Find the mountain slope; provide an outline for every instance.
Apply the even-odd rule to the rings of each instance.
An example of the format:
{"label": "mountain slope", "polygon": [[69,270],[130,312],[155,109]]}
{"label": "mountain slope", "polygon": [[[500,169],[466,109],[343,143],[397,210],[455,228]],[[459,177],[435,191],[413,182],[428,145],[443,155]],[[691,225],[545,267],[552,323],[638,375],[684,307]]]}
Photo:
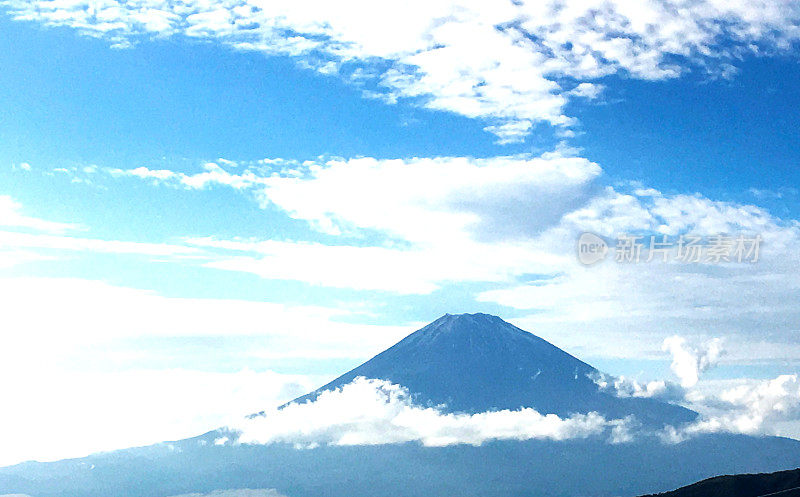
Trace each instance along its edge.
{"label": "mountain slope", "polygon": [[317,390],[293,401],[300,402],[314,399],[320,392],[341,387],[359,376],[390,381],[407,387],[420,404],[445,405],[447,410],[473,413],[501,409],[534,408],[543,413],[553,413],[564,416],[577,412],[583,413],[596,411],[610,418],[620,418],[633,414],[642,422],[649,425],[677,424],[693,420],[698,415],[690,410],[651,399],[633,398],[619,398],[607,392],[600,391],[590,376],[599,371],[531,333],[521,330],[498,317],[485,314],[447,314],[410,335],[382,353]]}

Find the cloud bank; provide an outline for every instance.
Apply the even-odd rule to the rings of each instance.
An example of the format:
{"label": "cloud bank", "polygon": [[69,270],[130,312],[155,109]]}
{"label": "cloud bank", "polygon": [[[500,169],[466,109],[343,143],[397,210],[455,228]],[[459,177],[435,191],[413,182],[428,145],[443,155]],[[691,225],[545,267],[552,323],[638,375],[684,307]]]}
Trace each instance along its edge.
{"label": "cloud bank", "polygon": [[[784,429],[781,425],[787,423],[796,425],[800,414],[800,382],[797,374],[779,376],[769,380],[739,380],[740,385],[728,388],[719,388],[715,391],[689,391],[685,399],[689,403],[705,414],[696,422],[676,427],[667,427],[660,435],[663,440],[670,443],[678,443],[697,435],[712,433],[734,433],[751,435],[780,434]],[[797,431],[790,434],[797,438]]]}
{"label": "cloud bank", "polygon": [[[372,445],[411,442],[418,442],[425,446],[446,446],[456,444],[480,445],[491,440],[522,440],[539,439],[564,440],[597,436],[626,424],[628,420],[607,420],[596,413],[576,414],[564,419],[552,414],[541,414],[534,409],[526,408],[514,411],[506,410],[473,414],[447,413],[440,407],[425,407],[414,404],[406,388],[381,380],[360,378],[338,389],[324,392],[315,401],[289,405],[243,421],[228,428],[237,435],[232,439],[238,443],[253,444],[290,443],[300,448],[312,448],[318,445]],[[610,435],[618,438],[622,433],[619,428]]]}
{"label": "cloud bank", "polygon": [[692,388],[684,390],[666,381],[657,381],[641,384],[633,380],[602,375],[595,379],[600,389],[612,392],[621,397],[648,397],[681,404],[700,411],[701,415],[696,421],[655,431],[643,428],[633,416],[609,420],[596,413],[580,413],[565,417],[540,413],[530,408],[486,412],[471,414],[445,412],[445,406],[426,407],[415,404],[408,390],[390,382],[360,377],[338,389],[324,392],[315,400],[292,404],[230,425],[223,431],[228,434],[215,440],[216,445],[289,443],[300,449],[312,449],[320,445],[375,445],[414,442],[433,447],[461,444],[478,445],[494,440],[523,440],[540,439],[560,441],[602,436],[609,443],[628,443],[644,438],[655,437],[665,443],[680,443],[693,437],[711,433],[726,433],[756,435],[774,434],[775,423],[797,420],[800,413],[800,381],[796,375],[783,375],[771,380],[746,380],[736,387],[708,391]]}

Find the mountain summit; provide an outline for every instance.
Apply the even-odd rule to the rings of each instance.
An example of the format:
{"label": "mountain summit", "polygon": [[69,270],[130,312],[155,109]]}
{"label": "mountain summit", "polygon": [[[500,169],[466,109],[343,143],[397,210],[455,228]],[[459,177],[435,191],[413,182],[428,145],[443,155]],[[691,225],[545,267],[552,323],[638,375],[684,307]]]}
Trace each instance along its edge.
{"label": "mountain summit", "polygon": [[697,414],[686,409],[652,399],[634,398],[619,398],[608,392],[601,391],[591,377],[601,372],[546,341],[495,316],[480,313],[453,315],[447,314],[408,336],[390,348],[317,390],[292,402],[301,402],[316,398],[321,392],[341,387],[359,376],[390,381],[408,388],[416,402],[426,405],[444,405],[446,410],[471,413],[493,410],[531,407],[543,413],[553,413],[563,416],[594,411],[613,419],[633,414],[642,422],[651,425],[674,424],[692,420]]}

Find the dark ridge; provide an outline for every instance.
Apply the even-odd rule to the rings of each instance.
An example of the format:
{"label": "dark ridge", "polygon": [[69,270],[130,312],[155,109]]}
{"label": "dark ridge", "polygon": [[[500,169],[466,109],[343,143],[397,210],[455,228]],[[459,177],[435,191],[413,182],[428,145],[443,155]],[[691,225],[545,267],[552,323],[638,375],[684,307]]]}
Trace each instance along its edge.
{"label": "dark ridge", "polygon": [[796,469],[769,473],[729,475],[713,477],[672,491],[659,494],[653,494],[641,497],[795,497],[800,496],[800,469]]}

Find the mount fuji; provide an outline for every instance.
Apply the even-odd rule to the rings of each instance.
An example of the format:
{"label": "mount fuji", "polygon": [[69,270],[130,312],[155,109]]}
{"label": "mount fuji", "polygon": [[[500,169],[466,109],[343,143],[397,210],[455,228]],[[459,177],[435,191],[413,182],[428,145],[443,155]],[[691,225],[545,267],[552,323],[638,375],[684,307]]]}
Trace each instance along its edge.
{"label": "mount fuji", "polygon": [[[324,443],[302,448],[288,442],[256,443],[214,443],[231,433],[227,427],[194,438],[50,463],[30,462],[0,469],[0,494],[22,494],[37,497],[167,497],[231,489],[229,493],[211,493],[219,496],[282,495],[289,497],[420,497],[481,496],[485,497],[560,496],[629,496],[663,491],[724,473],[772,471],[800,466],[800,442],[784,438],[718,434],[700,435],[680,443],[666,444],[654,436],[637,437],[625,443],[610,443],[607,437],[491,439],[479,444],[458,443],[432,447],[415,441],[342,445]],[[691,422],[699,416],[693,411],[654,399],[617,396],[598,387],[593,379],[601,372],[549,343],[494,316],[483,314],[445,315],[328,384],[283,406],[280,410],[309,405],[344,389],[360,376],[402,386],[414,404],[445,416],[466,416],[528,408],[561,418],[594,412],[606,419],[634,418],[649,431]],[[276,411],[267,411],[249,417],[270,424]],[[276,489],[268,494],[243,493],[235,489]]]}
{"label": "mount fuji", "polygon": [[504,409],[533,408],[540,412],[567,416],[574,413],[597,412],[610,419],[634,415],[639,421],[652,425],[675,425],[694,420],[697,414],[687,409],[648,398],[621,398],[600,389],[593,379],[601,372],[540,338],[510,324],[498,317],[480,313],[455,315],[447,314],[412,334],[370,360],[315,391],[293,401],[302,402],[315,399],[320,393],[342,387],[358,377],[381,379],[406,387],[414,395],[415,401],[424,405],[443,405],[447,411],[472,413]]}

